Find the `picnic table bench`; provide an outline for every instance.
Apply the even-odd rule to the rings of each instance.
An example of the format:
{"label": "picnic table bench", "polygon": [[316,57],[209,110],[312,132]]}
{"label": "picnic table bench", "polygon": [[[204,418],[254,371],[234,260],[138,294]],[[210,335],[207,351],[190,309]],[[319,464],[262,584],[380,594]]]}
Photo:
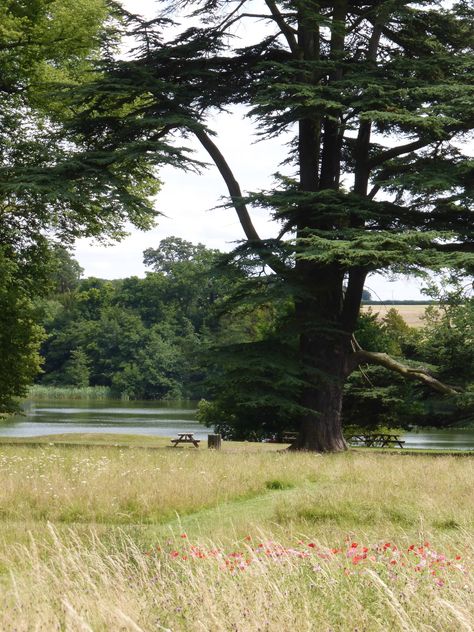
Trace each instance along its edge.
{"label": "picnic table bench", "polygon": [[295,443],[298,439],[299,433],[296,431],[284,431],[282,434],[282,441],[285,443]]}
{"label": "picnic table bench", "polygon": [[189,433],[183,432],[185,433],[178,433],[178,438],[170,440],[175,445],[172,447],[176,447],[181,443],[193,443],[196,448],[200,447],[199,446],[200,440],[194,438],[194,433]]}
{"label": "picnic table bench", "polygon": [[367,447],[395,447],[397,444],[400,448],[404,448],[405,441],[400,440],[400,435],[384,433],[362,433],[358,434],[354,434],[348,437],[347,440],[350,444],[357,445],[363,444]]}

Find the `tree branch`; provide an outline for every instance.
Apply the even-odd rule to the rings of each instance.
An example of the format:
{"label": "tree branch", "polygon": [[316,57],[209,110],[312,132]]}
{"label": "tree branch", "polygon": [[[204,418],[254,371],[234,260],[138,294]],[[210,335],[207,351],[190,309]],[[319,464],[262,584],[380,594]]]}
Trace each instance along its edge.
{"label": "tree branch", "polygon": [[375,167],[401,155],[411,152],[424,147],[432,143],[432,140],[424,140],[418,139],[418,140],[401,146],[395,147],[383,152],[377,156],[371,159],[368,163],[369,169],[373,169]]}
{"label": "tree branch", "polygon": [[223,28],[227,28],[228,24],[228,23],[233,17],[242,7],[245,4],[246,0],[241,0],[239,4],[235,7],[235,9],[230,12],[225,18],[217,27],[217,31],[222,31]]}
{"label": "tree branch", "polygon": [[210,156],[218,169],[224,180],[232,200],[233,205],[238,216],[241,225],[248,240],[253,241],[261,241],[261,240],[253,224],[246,206],[240,187],[223,155],[215,144],[204,130],[200,128],[194,128],[192,131]]}
{"label": "tree branch", "polygon": [[[369,182],[370,170],[370,165],[368,159],[372,129],[372,121],[368,120],[360,122],[358,135],[355,147],[354,192],[360,195],[366,195]],[[377,21],[374,25],[372,33],[369,40],[367,52],[367,60],[376,65],[377,57],[381,34],[381,24]]]}
{"label": "tree branch", "polygon": [[455,242],[440,244],[442,243],[433,243],[432,246],[435,249],[442,252],[461,252],[474,253],[474,242],[472,241],[460,242],[462,243]]}
{"label": "tree branch", "polygon": [[269,9],[271,13],[274,20],[280,29],[281,32],[284,36],[292,53],[296,55],[298,53],[299,49],[298,43],[296,38],[295,33],[291,26],[287,24],[284,18],[280,12],[274,0],[264,0]]}
{"label": "tree branch", "polygon": [[342,313],[341,314],[341,322],[344,329],[348,331],[353,331],[355,328],[360,309],[360,305],[365,281],[368,272],[362,268],[355,268],[350,271],[349,274],[347,286],[344,297]]}
{"label": "tree branch", "polygon": [[235,210],[238,216],[241,225],[248,240],[256,245],[259,249],[259,253],[265,265],[269,266],[275,273],[280,274],[288,273],[288,269],[282,261],[277,258],[260,238],[252,222],[246,205],[244,201],[240,187],[223,155],[207,133],[201,128],[192,128],[191,130],[209,154],[223,178],[227,186]]}
{"label": "tree branch", "polygon": [[363,350],[358,350],[353,354],[352,358],[354,362],[354,368],[363,363],[373,364],[381,366],[398,373],[409,379],[421,381],[433,389],[443,394],[452,396],[459,394],[459,391],[452,387],[441,382],[429,374],[427,370],[421,367],[417,368],[411,368],[394,359],[385,353],[371,352]]}

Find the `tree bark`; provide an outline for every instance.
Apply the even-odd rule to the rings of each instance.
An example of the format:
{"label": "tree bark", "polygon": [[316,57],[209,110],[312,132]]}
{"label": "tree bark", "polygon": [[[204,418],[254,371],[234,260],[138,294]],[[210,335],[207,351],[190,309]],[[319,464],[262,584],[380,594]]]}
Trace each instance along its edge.
{"label": "tree bark", "polygon": [[304,280],[303,292],[295,304],[295,317],[297,329],[299,333],[299,349],[305,385],[299,402],[305,409],[299,420],[299,436],[291,449],[324,452],[344,451],[347,447],[342,432],[341,410],[344,383],[349,372],[349,359],[352,352],[350,341],[351,336],[342,330],[340,322],[343,300],[343,274],[336,266],[324,270],[307,261],[297,262],[298,277]]}
{"label": "tree bark", "polygon": [[306,380],[313,382],[305,388],[302,396],[301,403],[308,411],[301,416],[298,439],[291,449],[323,452],[337,452],[346,450],[347,446],[342,433],[342,421],[341,417],[343,389],[346,376],[347,358],[347,353],[341,345],[329,348],[324,344],[322,339],[313,338],[302,334],[301,343],[303,353],[311,353],[314,375],[309,372]]}

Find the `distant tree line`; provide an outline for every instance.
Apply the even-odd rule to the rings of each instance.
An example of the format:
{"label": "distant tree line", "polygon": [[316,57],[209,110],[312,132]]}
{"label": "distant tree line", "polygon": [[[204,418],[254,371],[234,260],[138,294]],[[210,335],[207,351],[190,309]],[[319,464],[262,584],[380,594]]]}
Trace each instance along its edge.
{"label": "distant tree line", "polygon": [[[247,284],[257,281],[243,264],[238,270],[229,266],[225,254],[173,237],[161,241],[157,248],[145,250],[144,261],[150,269],[145,278],[133,277],[111,281],[94,278],[81,279],[81,268],[65,250],[58,250],[53,278],[55,287],[49,298],[36,301],[37,321],[45,329],[45,339],[42,345],[43,371],[37,380],[44,385],[85,387],[108,386],[116,397],[135,399],[200,399],[199,416],[202,422],[213,426],[226,436],[238,439],[263,438],[296,428],[280,400],[292,386],[291,332],[286,342],[274,335],[279,320],[292,306],[288,298],[254,303]],[[416,371],[421,366],[432,375],[464,391],[454,398],[378,366],[361,366],[347,382],[344,395],[343,419],[345,428],[408,427],[412,425],[446,426],[455,423],[468,424],[472,418],[472,395],[474,391],[474,300],[466,296],[461,287],[454,285],[448,292],[432,287],[427,298],[434,303],[427,308],[422,328],[409,327],[394,307],[382,318],[370,310],[360,315],[355,341],[366,349],[385,353]],[[287,344],[289,357],[284,365],[278,360],[282,344]]]}
{"label": "distant tree line", "polygon": [[201,349],[218,325],[212,309],[229,283],[214,266],[218,253],[199,244],[195,245],[178,238],[168,238],[161,242],[158,249],[145,250],[145,262],[152,270],[143,278],[133,277],[111,281],[96,278],[80,279],[80,267],[65,251],[57,271],[55,292],[47,299],[37,302],[39,319],[47,335],[40,351],[44,359],[43,372],[38,381],[44,385],[84,387],[89,386],[109,386],[116,396],[138,399],[198,398],[202,393],[202,366],[197,362]]}

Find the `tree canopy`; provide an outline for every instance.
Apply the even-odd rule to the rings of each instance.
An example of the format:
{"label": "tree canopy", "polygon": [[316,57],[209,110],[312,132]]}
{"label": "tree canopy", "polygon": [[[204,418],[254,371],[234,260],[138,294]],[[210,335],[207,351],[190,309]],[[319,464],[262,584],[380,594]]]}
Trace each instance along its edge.
{"label": "tree canopy", "polygon": [[[40,378],[42,384],[60,386],[108,386],[115,396],[142,399],[199,398],[206,394],[203,377],[206,370],[201,357],[202,351],[217,334],[219,327],[215,306],[229,290],[231,282],[214,268],[218,252],[171,236],[159,242],[158,248],[145,250],[145,261],[155,269],[143,279],[133,277],[112,281],[90,278],[78,281],[72,286],[69,275],[73,261],[61,255],[56,268],[57,290],[47,302],[38,306],[47,337],[42,346],[44,373]],[[64,285],[64,278],[70,281]]]}
{"label": "tree canopy", "polygon": [[[116,35],[119,22],[114,11],[105,0],[0,0],[0,275],[2,279],[2,308],[0,312],[2,359],[8,379],[2,379],[0,386],[0,410],[11,407],[12,396],[21,395],[37,370],[39,361],[37,353],[41,336],[31,320],[33,314],[31,302],[35,295],[47,293],[51,281],[48,277],[49,266],[59,253],[51,244],[55,240],[64,245],[81,236],[117,238],[124,234],[127,220],[144,229],[152,225],[155,213],[144,200],[156,192],[158,185],[133,160],[124,168],[102,161],[100,155],[87,155],[87,147],[80,137],[66,131],[66,123],[72,114],[63,101],[59,83],[70,92],[95,75],[95,63],[110,53],[117,41]],[[8,366],[16,369],[8,376]]]}
{"label": "tree canopy", "polygon": [[[365,279],[374,270],[411,273],[426,269],[473,269],[472,177],[474,164],[464,144],[473,128],[473,60],[474,8],[464,0],[446,8],[437,1],[406,2],[355,0],[304,2],[265,0],[258,5],[245,1],[198,0],[157,6],[157,19],[145,20],[124,12],[124,18],[138,43],[130,59],[109,59],[100,77],[78,95],[80,107],[75,129],[100,153],[132,159],[138,155],[151,166],[167,162],[185,168],[195,167],[185,145],[191,135],[200,142],[221,174],[229,193],[229,206],[236,211],[246,239],[235,253],[235,264],[259,269],[252,284],[254,295],[259,282],[263,302],[285,298],[287,307],[267,341],[259,341],[261,363],[270,358],[267,372],[258,365],[262,387],[279,384],[265,396],[269,409],[289,416],[299,428],[299,449],[338,450],[346,448],[341,430],[342,391],[347,377],[362,363],[374,363],[418,379],[448,396],[456,391],[440,383],[425,370],[410,371],[385,354],[360,349],[354,336]],[[243,193],[212,132],[212,116],[234,105],[246,105],[263,138],[291,134],[287,158],[274,190]],[[267,209],[279,227],[277,238],[260,238],[250,217],[253,208]],[[259,28],[248,29],[250,41],[239,48],[237,26],[259,20]],[[190,10],[193,23],[177,24],[178,14]],[[256,359],[258,352],[250,343],[244,351]],[[234,392],[235,403],[245,402],[245,395]]]}

